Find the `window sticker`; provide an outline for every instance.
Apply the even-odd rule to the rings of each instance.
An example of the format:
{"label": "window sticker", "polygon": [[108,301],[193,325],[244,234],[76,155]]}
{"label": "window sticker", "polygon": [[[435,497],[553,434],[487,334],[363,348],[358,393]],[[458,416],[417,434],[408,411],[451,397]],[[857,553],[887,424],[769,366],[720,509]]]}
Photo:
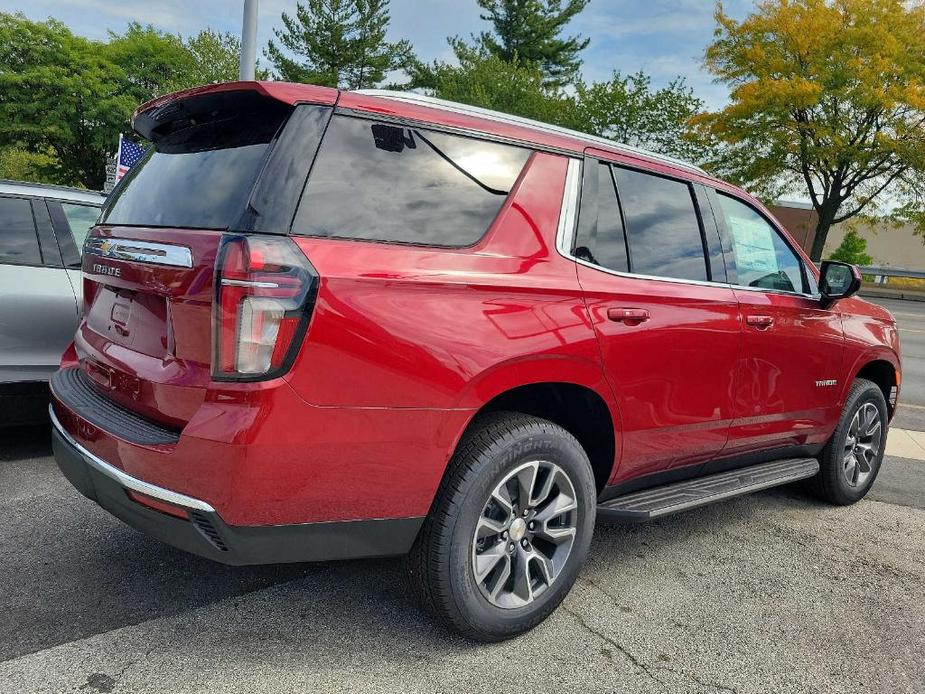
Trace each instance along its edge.
{"label": "window sticker", "polygon": [[729,220],[731,225],[737,266],[742,273],[770,274],[779,270],[773,237],[773,230],[760,219],[754,220],[730,215]]}

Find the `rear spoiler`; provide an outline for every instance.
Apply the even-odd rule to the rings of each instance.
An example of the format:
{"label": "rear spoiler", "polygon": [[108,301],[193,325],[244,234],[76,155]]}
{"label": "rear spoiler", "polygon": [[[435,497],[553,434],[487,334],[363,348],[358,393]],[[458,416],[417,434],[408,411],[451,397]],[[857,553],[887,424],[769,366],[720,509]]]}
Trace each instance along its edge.
{"label": "rear spoiler", "polygon": [[252,107],[254,103],[268,102],[290,107],[300,103],[309,103],[332,106],[336,104],[340,92],[335,89],[310,85],[281,82],[240,81],[214,84],[181,91],[163,96],[141,105],[133,114],[132,125],[135,132],[145,139],[155,141],[192,123],[201,124],[203,119],[221,118],[221,111]]}

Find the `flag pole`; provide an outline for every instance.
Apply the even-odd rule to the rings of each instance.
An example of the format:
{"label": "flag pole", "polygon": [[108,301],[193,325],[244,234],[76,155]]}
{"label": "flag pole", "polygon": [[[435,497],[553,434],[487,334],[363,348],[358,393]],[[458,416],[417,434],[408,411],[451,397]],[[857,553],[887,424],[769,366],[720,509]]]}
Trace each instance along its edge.
{"label": "flag pole", "polygon": [[239,79],[243,81],[255,79],[256,65],[256,37],[258,13],[258,0],[244,0],[244,10],[239,71]]}

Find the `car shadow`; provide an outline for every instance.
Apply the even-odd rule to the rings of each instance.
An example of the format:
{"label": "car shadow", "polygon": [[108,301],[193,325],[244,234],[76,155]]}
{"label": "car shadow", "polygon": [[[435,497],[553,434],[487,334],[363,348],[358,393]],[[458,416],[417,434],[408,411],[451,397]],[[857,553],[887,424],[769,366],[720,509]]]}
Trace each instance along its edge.
{"label": "car shadow", "polygon": [[[63,478],[52,460],[48,426],[5,431],[0,444],[0,537],[4,538],[0,559],[0,575],[15,577],[0,583],[0,661],[149,620],[202,610],[228,610],[249,614],[250,623],[236,626],[269,638],[280,629],[292,627],[293,614],[315,634],[350,647],[348,636],[366,628],[388,628],[393,648],[397,634],[413,642],[423,637],[433,649],[435,642],[456,650],[465,643],[421,615],[405,586],[403,565],[400,559],[245,567],[227,566],[188,554],[134,531],[76,492]],[[588,564],[590,572],[619,573],[622,562],[650,554],[669,553],[674,545],[719,532],[731,523],[746,522],[756,506],[752,500],[741,499],[644,524],[598,524]],[[806,507],[815,503],[795,487],[758,495],[762,506]],[[209,628],[224,629],[225,617]]]}
{"label": "car shadow", "polygon": [[[197,611],[222,610],[223,617],[208,625],[210,630],[246,629],[248,633],[272,640],[295,619],[321,641],[339,643],[343,649],[357,647],[349,638],[369,629],[389,629],[388,644],[428,642],[430,648],[456,650],[468,643],[437,626],[420,612],[405,587],[403,563],[398,559],[231,568],[175,549],[128,527],[79,494],[63,479],[51,458],[48,427],[14,431],[0,445],[0,537],[5,538],[0,556],[0,575],[15,577],[0,584],[0,661],[149,620]],[[649,523],[625,525],[600,524],[596,531],[588,566],[590,571],[620,572],[621,562],[650,553],[660,553],[699,534],[720,532],[728,523],[738,523],[754,512],[752,501],[736,500]],[[757,495],[765,504],[802,507],[815,503],[796,488]]]}

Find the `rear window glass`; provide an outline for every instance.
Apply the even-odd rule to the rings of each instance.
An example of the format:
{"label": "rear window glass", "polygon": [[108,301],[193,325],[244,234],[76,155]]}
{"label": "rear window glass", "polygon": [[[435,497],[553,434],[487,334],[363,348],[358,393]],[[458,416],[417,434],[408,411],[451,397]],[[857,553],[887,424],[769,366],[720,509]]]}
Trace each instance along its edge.
{"label": "rear window glass", "polygon": [[0,263],[28,265],[41,265],[42,261],[30,202],[25,199],[0,197]]}
{"label": "rear window glass", "polygon": [[527,149],[464,137],[343,116],[334,116],[326,133],[293,224],[293,232],[308,235],[455,247],[471,245],[483,236],[499,211],[530,155]]}
{"label": "rear window glass", "polygon": [[235,226],[245,213],[248,199],[263,166],[270,144],[291,113],[291,108],[276,102],[263,100],[253,93],[229,92],[189,99],[140,115],[141,133],[150,136],[153,143],[141,161],[133,167],[108,199],[101,221],[107,224],[223,229]]}
{"label": "rear window glass", "polygon": [[268,147],[267,142],[245,146],[189,153],[166,153],[151,151],[130,173],[131,179],[119,190],[114,192],[113,199],[104,214],[103,221],[108,224],[226,229],[239,219],[255,182]]}

